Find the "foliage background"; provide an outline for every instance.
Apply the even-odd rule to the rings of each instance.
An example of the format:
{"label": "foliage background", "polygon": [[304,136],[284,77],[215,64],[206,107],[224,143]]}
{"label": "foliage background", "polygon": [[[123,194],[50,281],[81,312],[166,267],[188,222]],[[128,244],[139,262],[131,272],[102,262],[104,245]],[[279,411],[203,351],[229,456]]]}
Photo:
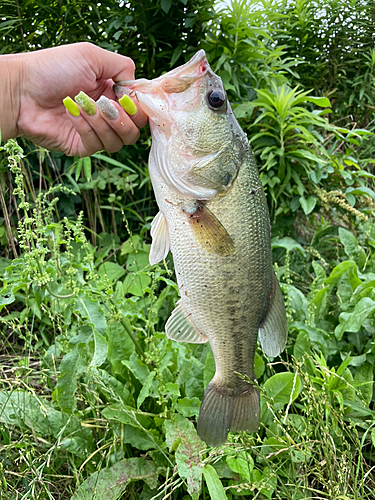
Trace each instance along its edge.
{"label": "foliage background", "polygon": [[27,51],[87,40],[135,59],[138,77],[152,78],[188,60],[198,48],[204,48],[215,71],[222,77],[235,113],[252,144],[270,206],[273,256],[287,306],[289,329],[288,349],[274,361],[257,352],[256,373],[262,392],[262,425],[258,434],[233,434],[225,447],[209,450],[198,439],[193,425],[205,387],[214,373],[214,363],[209,347],[174,343],[165,338],[164,325],[178,297],[170,255],[162,265],[148,266],[150,223],[156,211],[147,168],[150,134],[146,128],[137,144],[111,156],[103,152],[84,159],[70,158],[22,141],[7,144],[0,163],[1,200],[0,237],[1,248],[0,343],[0,498],[9,499],[188,499],[275,498],[282,499],[333,498],[373,498],[375,428],[373,386],[375,356],[374,332],[375,290],[374,172],[373,167],[375,88],[374,5],[368,0],[232,1],[228,6],[209,0],[142,0],[135,2],[39,1],[3,0],[0,5],[0,53]]}

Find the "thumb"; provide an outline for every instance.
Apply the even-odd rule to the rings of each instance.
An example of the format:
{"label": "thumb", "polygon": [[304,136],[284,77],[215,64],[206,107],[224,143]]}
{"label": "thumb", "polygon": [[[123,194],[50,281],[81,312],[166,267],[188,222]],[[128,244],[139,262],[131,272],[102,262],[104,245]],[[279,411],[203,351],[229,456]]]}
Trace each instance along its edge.
{"label": "thumb", "polygon": [[117,53],[111,52],[96,46],[96,45],[89,43],[87,44],[90,54],[85,54],[85,56],[89,55],[92,62],[93,62],[92,69],[95,72],[97,79],[112,79],[114,82],[122,80],[133,80],[135,67],[133,60],[126,56],[121,55]]}

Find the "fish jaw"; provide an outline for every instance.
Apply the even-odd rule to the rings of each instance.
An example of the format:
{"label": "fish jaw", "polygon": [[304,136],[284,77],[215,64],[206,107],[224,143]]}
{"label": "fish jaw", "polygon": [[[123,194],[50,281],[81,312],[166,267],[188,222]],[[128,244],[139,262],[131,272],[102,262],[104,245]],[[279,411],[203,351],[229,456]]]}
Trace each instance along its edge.
{"label": "fish jaw", "polygon": [[[212,80],[224,90],[221,81],[212,71],[208,63],[204,50],[199,50],[187,63],[153,80],[142,79],[117,82],[114,86],[114,92],[119,99],[125,94],[135,98],[141,109],[148,115],[151,126],[161,127],[169,135],[170,127],[173,122],[173,114],[179,111],[183,111],[184,113],[193,112],[201,106],[207,88]],[[169,114],[170,120],[165,119]]]}

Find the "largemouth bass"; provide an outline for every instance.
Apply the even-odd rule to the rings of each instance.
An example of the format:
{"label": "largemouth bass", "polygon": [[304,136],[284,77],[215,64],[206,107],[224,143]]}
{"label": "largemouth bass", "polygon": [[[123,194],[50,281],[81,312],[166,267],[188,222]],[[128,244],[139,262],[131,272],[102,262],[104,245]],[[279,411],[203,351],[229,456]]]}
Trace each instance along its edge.
{"label": "largemouth bass", "polygon": [[152,139],[152,145],[149,160],[149,171],[158,206],[160,210],[153,221],[151,229],[152,243],[149,263],[155,264],[172,252],[181,298],[166,325],[166,335],[176,341],[198,343],[210,342],[217,370],[205,392],[199,413],[197,433],[209,445],[216,446],[225,442],[229,431],[257,431],[260,423],[259,391],[251,382],[255,381],[254,358],[258,335],[262,348],[267,355],[275,357],[284,349],[287,336],[287,328],[284,301],[272,265],[268,208],[255,162],[247,138],[234,117],[221,80],[210,68],[204,51],[200,49],[188,63],[153,80],[142,79],[129,82],[120,82],[115,85],[115,92],[119,98],[125,93],[136,98],[140,107],[149,117]]}

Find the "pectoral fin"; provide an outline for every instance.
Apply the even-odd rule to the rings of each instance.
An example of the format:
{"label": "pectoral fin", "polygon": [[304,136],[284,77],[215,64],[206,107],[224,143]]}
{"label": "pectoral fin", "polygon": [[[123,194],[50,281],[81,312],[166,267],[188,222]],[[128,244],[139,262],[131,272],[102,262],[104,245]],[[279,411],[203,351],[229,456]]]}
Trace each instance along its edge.
{"label": "pectoral fin", "polygon": [[222,257],[230,255],[234,252],[235,247],[232,239],[226,229],[211,211],[203,204],[199,204],[193,214],[186,211],[184,211],[193,230],[198,243],[209,253],[213,253]]}
{"label": "pectoral fin", "polygon": [[275,274],[273,272],[272,286],[267,314],[259,330],[259,337],[262,349],[268,356],[275,357],[279,355],[283,350],[286,344],[287,338],[287,326],[285,306],[280,286]]}
{"label": "pectoral fin", "polygon": [[181,300],[180,299],[167,322],[165,328],[167,336],[171,339],[179,342],[200,343],[205,343],[209,340],[198,331],[191,318],[191,315],[186,310]]}
{"label": "pectoral fin", "polygon": [[154,265],[164,259],[167,255],[169,251],[170,245],[170,241],[168,227],[166,219],[163,213],[159,211],[153,220],[151,224],[151,231],[152,243],[149,258],[150,265]]}

